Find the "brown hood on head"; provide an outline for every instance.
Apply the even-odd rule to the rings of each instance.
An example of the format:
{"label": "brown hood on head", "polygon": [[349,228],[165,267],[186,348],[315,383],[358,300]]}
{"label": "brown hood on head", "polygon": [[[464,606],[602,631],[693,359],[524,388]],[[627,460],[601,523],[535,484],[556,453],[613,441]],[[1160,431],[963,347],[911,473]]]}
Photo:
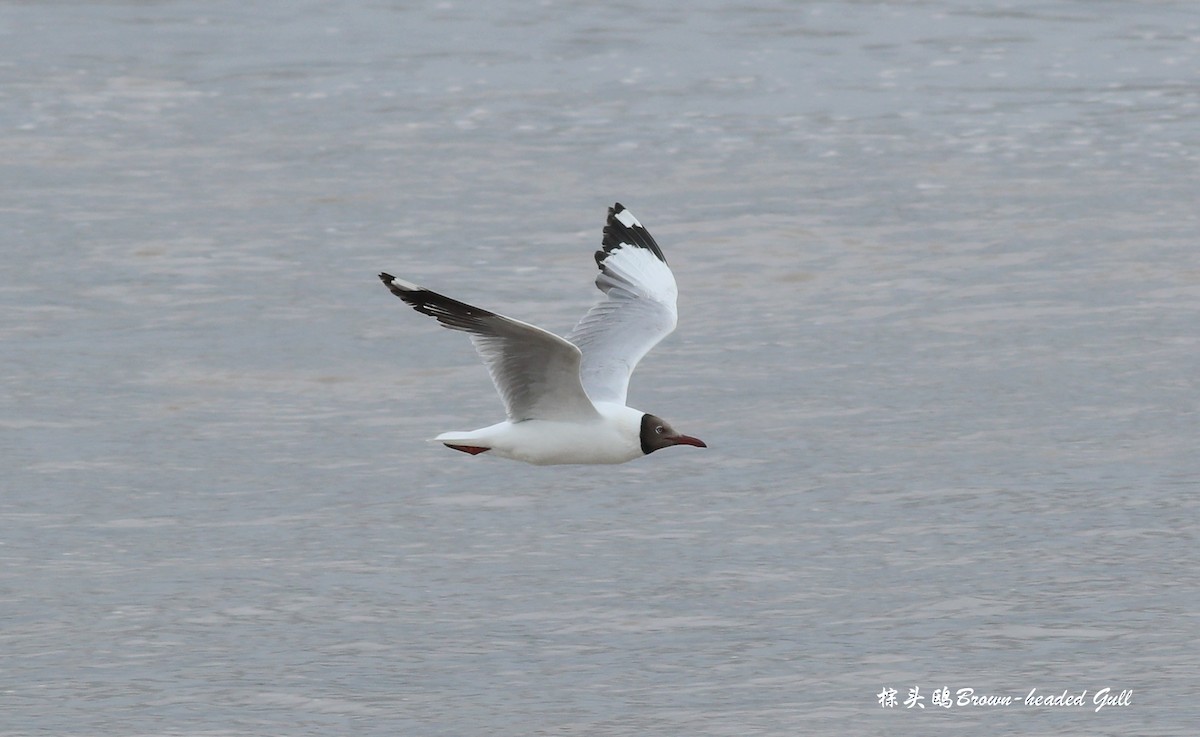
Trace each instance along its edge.
{"label": "brown hood on head", "polygon": [[647,413],[642,418],[640,432],[640,442],[643,453],[647,455],[659,449],[682,444],[698,447],[707,447],[704,442],[694,437],[681,434],[677,432],[664,420],[654,415]]}

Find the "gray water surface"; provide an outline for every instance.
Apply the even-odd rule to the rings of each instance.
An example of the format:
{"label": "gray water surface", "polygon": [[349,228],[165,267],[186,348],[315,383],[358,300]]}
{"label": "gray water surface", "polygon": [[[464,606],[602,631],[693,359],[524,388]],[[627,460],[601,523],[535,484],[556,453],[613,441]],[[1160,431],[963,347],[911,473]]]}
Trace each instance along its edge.
{"label": "gray water surface", "polygon": [[[1001,2],[523,3],[117,2],[0,3],[0,379],[0,735],[930,735],[1195,735],[1200,675],[1197,577],[1200,299],[1200,15],[1192,2]],[[641,364],[629,400],[709,442],[610,468],[539,468],[453,453],[425,439],[498,421],[503,409],[467,340],[408,310],[377,283],[380,269],[564,333],[599,294],[590,285],[606,206],[627,204],[661,242],[680,283],[680,328]],[[935,707],[929,697],[940,687],[1014,696],[1088,691],[1084,707]],[[875,696],[890,686],[902,700],[917,686],[925,708],[881,708]],[[1094,711],[1094,692],[1133,689],[1131,704]]]}

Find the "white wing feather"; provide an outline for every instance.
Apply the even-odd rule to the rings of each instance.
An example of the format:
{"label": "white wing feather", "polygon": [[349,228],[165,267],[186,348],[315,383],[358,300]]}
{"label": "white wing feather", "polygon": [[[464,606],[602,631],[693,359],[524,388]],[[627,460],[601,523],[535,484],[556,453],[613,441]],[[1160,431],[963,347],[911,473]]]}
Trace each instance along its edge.
{"label": "white wing feather", "polygon": [[516,422],[532,419],[574,421],[596,419],[599,415],[582,386],[580,379],[581,350],[562,338],[535,326],[475,307],[386,274],[379,276],[394,294],[419,311],[435,318],[447,328],[468,332],[506,406],[509,421]]}
{"label": "white wing feather", "polygon": [[654,237],[618,202],[609,212],[602,248],[595,256],[601,271],[595,283],[607,296],[586,313],[566,340],[532,325],[469,305],[384,273],[379,276],[394,294],[422,313],[433,316],[446,327],[468,333],[505,404],[510,422],[534,419],[575,421],[599,418],[594,402],[626,403],[629,378],[640,360],[677,326],[677,284]]}
{"label": "white wing feather", "polygon": [[640,360],[658,343],[675,329],[677,322],[677,283],[655,242],[631,213],[618,204],[611,210],[605,231],[604,250],[596,253],[601,272],[595,283],[607,296],[587,312],[567,338],[582,350],[581,377],[583,387],[593,402],[626,403],[629,378]]}

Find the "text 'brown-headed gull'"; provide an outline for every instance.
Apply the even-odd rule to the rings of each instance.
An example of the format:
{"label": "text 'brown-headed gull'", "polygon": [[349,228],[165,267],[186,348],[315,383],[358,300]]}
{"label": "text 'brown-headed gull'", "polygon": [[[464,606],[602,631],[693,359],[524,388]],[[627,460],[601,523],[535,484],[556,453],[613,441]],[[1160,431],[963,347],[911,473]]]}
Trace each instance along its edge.
{"label": "text 'brown-headed gull'", "polygon": [[632,214],[618,203],[609,209],[601,249],[594,254],[600,271],[595,283],[606,296],[589,310],[566,339],[529,324],[460,302],[383,272],[379,277],[392,293],[422,313],[436,318],[443,326],[469,334],[507,408],[507,420],[475,431],[443,433],[434,438],[447,446],[473,455],[489,451],[498,456],[540,465],[622,463],[672,445],[707,446],[699,439],[678,433],[663,418],[625,406],[629,379],[640,359],[677,326],[677,284],[656,241]]}

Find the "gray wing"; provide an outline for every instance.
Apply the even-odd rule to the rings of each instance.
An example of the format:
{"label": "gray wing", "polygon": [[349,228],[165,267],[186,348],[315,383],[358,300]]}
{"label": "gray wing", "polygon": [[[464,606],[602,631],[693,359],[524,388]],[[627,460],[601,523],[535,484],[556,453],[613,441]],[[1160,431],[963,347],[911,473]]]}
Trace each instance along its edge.
{"label": "gray wing", "polygon": [[515,422],[532,419],[555,420],[577,420],[597,417],[598,413],[585,392],[580,380],[581,349],[566,340],[535,326],[475,307],[383,273],[379,277],[391,292],[421,313],[434,317],[445,327],[468,333],[506,406],[509,420]]}
{"label": "gray wing", "polygon": [[677,284],[663,254],[651,235],[629,211],[618,203],[609,212],[601,250],[596,252],[596,260],[601,272],[595,284],[607,296],[587,312],[567,338],[582,350],[581,377],[584,387],[593,402],[626,403],[629,379],[638,362],[658,343],[675,329],[677,322]]}

